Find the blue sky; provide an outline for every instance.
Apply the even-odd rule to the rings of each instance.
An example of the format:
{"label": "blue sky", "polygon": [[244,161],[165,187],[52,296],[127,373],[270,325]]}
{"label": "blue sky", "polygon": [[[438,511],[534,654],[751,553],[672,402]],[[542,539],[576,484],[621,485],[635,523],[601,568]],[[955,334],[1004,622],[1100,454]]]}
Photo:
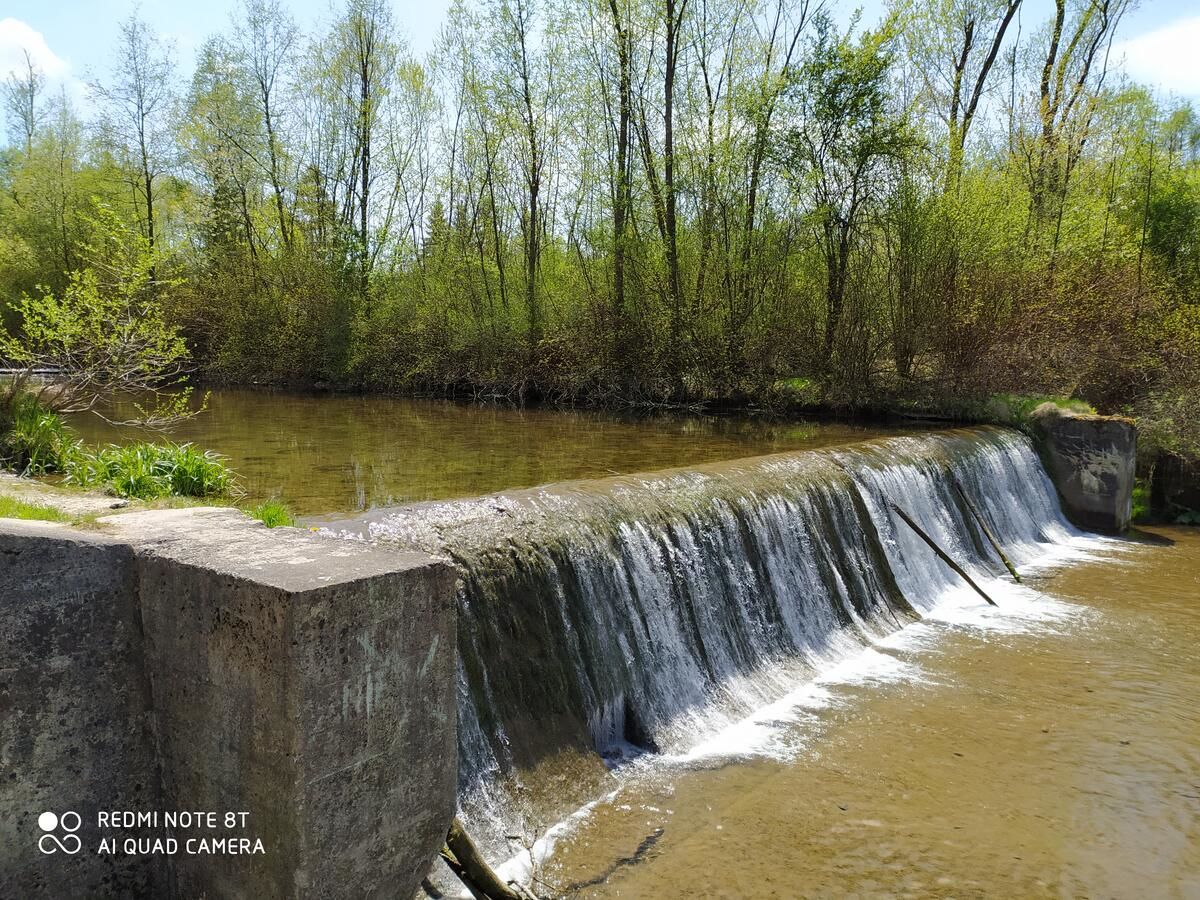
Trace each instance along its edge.
{"label": "blue sky", "polygon": [[[67,85],[78,99],[85,97],[82,85],[93,73],[106,73],[117,36],[118,22],[128,16],[134,5],[128,0],[5,0],[0,17],[0,78],[21,61],[21,49],[27,47],[53,81]],[[1200,9],[1193,0],[1145,0],[1122,24],[1118,49],[1130,74],[1167,92],[1200,100]],[[189,69],[196,50],[209,35],[227,29],[232,11],[239,5],[238,0],[143,0],[141,15],[161,34],[174,43],[179,61]],[[393,0],[394,15],[412,48],[420,54],[430,49],[451,0]],[[332,0],[283,0],[298,22],[307,30],[335,16]],[[830,3],[844,19],[857,4],[864,8],[863,22],[876,20],[883,5],[882,0],[867,0],[860,4],[836,3]],[[1049,15],[1050,0],[1027,0],[1023,15],[1027,28]]]}

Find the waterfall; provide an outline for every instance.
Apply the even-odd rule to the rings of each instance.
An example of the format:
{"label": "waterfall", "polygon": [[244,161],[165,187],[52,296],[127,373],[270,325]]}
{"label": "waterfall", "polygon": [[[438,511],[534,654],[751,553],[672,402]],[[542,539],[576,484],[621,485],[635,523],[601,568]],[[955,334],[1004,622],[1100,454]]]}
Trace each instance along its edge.
{"label": "waterfall", "polygon": [[370,538],[447,555],[460,566],[459,647],[460,802],[467,817],[499,854],[516,808],[549,823],[600,792],[608,764],[643,754],[679,754],[786,693],[820,670],[913,621],[962,583],[889,508],[894,502],[966,568],[986,580],[1005,572],[954,483],[971,498],[1012,560],[1020,566],[1076,534],[1061,515],[1055,493],[1027,439],[1011,430],[979,428],[882,439],[831,449],[773,455],[687,469],[556,485],[470,500],[377,511],[358,525]]}

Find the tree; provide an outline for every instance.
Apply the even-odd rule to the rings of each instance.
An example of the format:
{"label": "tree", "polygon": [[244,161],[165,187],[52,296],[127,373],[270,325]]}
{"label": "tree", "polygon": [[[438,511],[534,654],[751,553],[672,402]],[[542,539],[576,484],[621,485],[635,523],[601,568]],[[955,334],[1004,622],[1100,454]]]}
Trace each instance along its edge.
{"label": "tree", "polygon": [[946,127],[948,147],[945,190],[956,190],[960,182],[967,139],[1010,25],[1021,7],[1023,0],[920,0],[904,31],[906,43],[913,60],[924,78],[926,90],[937,107]]}
{"label": "tree", "polygon": [[523,193],[521,224],[525,260],[525,296],[528,325],[527,335],[531,354],[541,338],[543,326],[542,308],[538,291],[538,278],[541,260],[545,212],[542,201],[543,178],[547,155],[545,129],[546,109],[550,88],[548,82],[551,74],[548,66],[539,66],[533,45],[536,12],[534,0],[499,0],[494,10],[499,30],[497,35],[501,66],[500,80],[505,96],[505,105],[515,109],[521,134],[521,146],[518,154]]}
{"label": "tree", "polygon": [[121,25],[117,56],[110,83],[95,82],[90,86],[103,105],[107,124],[118,141],[124,164],[132,176],[131,183],[144,213],[143,223],[151,260],[149,275],[152,290],[156,280],[153,260],[156,247],[156,183],[170,165],[174,146],[169,118],[174,100],[173,83],[174,63],[170,52],[135,12]]}
{"label": "tree", "polygon": [[354,148],[350,173],[351,194],[355,197],[357,209],[357,247],[360,299],[365,306],[369,297],[369,281],[373,256],[371,242],[371,195],[373,183],[372,158],[373,141],[394,78],[399,49],[392,35],[393,26],[390,6],[383,0],[350,0],[345,14],[338,27],[339,57],[350,117]]}
{"label": "tree", "polygon": [[1100,91],[1107,76],[1109,55],[1118,24],[1132,4],[1132,0],[1089,0],[1071,15],[1067,0],[1055,0],[1055,11],[1044,40],[1045,45],[1035,97],[1037,122],[1032,133],[1024,136],[1022,147],[1030,189],[1032,220],[1039,230],[1053,217],[1054,223],[1052,257],[1057,251],[1062,222],[1063,206],[1071,178],[1088,138]]}
{"label": "tree", "polygon": [[281,138],[282,103],[280,99],[284,80],[293,61],[299,32],[295,24],[280,6],[278,0],[246,0],[238,28],[238,47],[252,83],[264,138],[265,160],[259,161],[269,182],[273,196],[280,238],[285,246],[291,245],[294,218],[285,195],[284,151]]}
{"label": "tree", "polygon": [[38,129],[40,114],[38,99],[45,85],[45,76],[34,64],[29,51],[23,51],[26,69],[22,73],[10,72],[2,86],[2,94],[4,109],[9,121],[10,129],[24,145],[26,154],[32,153],[34,137]]}
{"label": "tree", "polygon": [[[166,321],[161,300],[175,283],[155,281],[155,252],[147,237],[128,227],[110,208],[97,207],[93,221],[94,237],[87,250],[88,266],[71,274],[66,290],[57,295],[46,291],[22,298],[17,307],[21,324],[16,329],[0,329],[0,354],[19,370],[5,386],[3,405],[11,405],[18,396],[33,394],[40,403],[61,412],[101,411],[105,401],[122,394],[137,397],[141,425],[162,426],[188,415],[189,390],[181,390],[187,370],[188,352],[179,327]],[[38,381],[36,375],[54,372],[54,379]]]}
{"label": "tree", "polygon": [[632,63],[633,47],[631,13],[625,0],[608,0],[611,23],[618,61],[618,118],[616,132],[616,153],[612,205],[613,255],[613,274],[614,278],[613,301],[614,311],[617,317],[624,315],[626,301],[625,277],[629,219],[632,205],[632,161],[630,151],[632,119]]}
{"label": "tree", "polygon": [[887,88],[894,31],[890,23],[875,31],[865,31],[857,41],[849,35],[838,35],[828,15],[818,14],[807,58],[792,74],[788,92],[796,117],[781,135],[778,151],[794,189],[810,207],[825,268],[825,322],[821,358],[824,377],[831,377],[835,341],[843,313],[851,251],[867,207],[879,197],[888,164],[902,157],[915,143],[903,121],[890,109]]}

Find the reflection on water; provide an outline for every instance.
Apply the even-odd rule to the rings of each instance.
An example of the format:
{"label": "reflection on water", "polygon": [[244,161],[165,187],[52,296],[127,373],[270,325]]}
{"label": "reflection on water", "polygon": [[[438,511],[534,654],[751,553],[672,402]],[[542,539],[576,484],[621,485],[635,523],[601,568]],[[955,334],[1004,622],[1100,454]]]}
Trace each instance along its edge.
{"label": "reflection on water", "polygon": [[1045,601],[1049,613],[992,629],[952,616],[921,623],[905,638],[883,647],[912,677],[868,678],[824,685],[828,700],[794,721],[790,754],[716,760],[633,778],[558,845],[543,877],[584,897],[660,898],[667,897],[989,896],[1200,897],[1200,532],[1176,529],[1160,532],[1167,542],[1117,546],[1112,555],[1035,578],[1035,587],[1063,602]]}
{"label": "reflection on water", "polygon": [[[250,498],[280,497],[301,514],[345,512],[394,503],[468,496],[562,480],[608,476],[851,441],[881,434],[881,429],[844,424],[778,423],[707,416],[630,417],[589,411],[529,410],[377,396],[321,395],[231,389],[213,392],[209,410],[170,433],[170,440],[190,441],[228,456]],[[144,434],[113,428],[94,416],[76,416],[71,423],[86,440],[101,443],[144,438]]]}

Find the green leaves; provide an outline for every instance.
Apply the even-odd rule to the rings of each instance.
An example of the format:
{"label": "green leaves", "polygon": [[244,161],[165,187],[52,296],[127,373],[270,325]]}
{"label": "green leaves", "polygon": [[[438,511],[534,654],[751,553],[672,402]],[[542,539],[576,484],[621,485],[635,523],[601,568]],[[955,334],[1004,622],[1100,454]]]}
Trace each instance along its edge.
{"label": "green leaves", "polygon": [[[14,387],[24,389],[34,372],[51,371],[58,376],[53,386],[37,390],[37,400],[64,412],[94,409],[101,400],[116,393],[144,393],[155,396],[182,383],[189,354],[178,325],[167,323],[162,301],[179,282],[154,278],[156,257],[147,240],[120,219],[112,209],[98,203],[91,221],[93,235],[86,249],[88,266],[70,273],[65,289],[57,294],[45,289],[33,295],[24,294],[15,307],[20,326],[10,329],[0,326],[0,355],[23,369]],[[184,415],[176,398],[173,414]],[[161,412],[152,418],[163,420]]]}
{"label": "green leaves", "polygon": [[203,497],[227,496],[237,492],[237,478],[219,454],[200,449],[189,443],[137,443],[93,449],[82,444],[57,414],[42,406],[34,395],[18,394],[10,400],[0,422],[0,464],[24,475],[62,474],[68,483],[85,488],[102,488],[120,497],[150,500],[168,496]]}
{"label": "green leaves", "polygon": [[66,472],[68,482],[83,487],[101,486],[120,497],[148,500],[169,496],[204,498],[231,494],[236,485],[235,477],[225,464],[223,457],[211,451],[202,451],[190,443],[178,444],[136,443],[122,446],[111,446],[92,452],[79,452],[68,465]]}

